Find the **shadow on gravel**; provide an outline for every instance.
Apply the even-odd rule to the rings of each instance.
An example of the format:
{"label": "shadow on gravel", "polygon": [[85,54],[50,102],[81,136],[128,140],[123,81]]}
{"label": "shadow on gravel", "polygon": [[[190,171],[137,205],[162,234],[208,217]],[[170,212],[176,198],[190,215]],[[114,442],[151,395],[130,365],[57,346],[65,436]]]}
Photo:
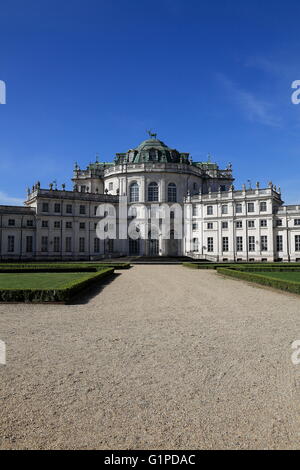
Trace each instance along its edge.
{"label": "shadow on gravel", "polygon": [[121,275],[121,273],[115,273],[110,276],[104,280],[102,281],[100,285],[95,284],[86,289],[82,292],[80,292],[74,297],[72,299],[68,304],[69,305],[76,305],[85,304],[89,303],[90,300],[99,294],[100,294],[102,290],[117,278],[117,277]]}

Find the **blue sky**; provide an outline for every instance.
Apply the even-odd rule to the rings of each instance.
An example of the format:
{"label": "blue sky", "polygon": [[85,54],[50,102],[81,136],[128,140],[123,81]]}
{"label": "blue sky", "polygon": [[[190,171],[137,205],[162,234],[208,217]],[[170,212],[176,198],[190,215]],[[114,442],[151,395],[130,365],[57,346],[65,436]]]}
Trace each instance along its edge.
{"label": "blue sky", "polygon": [[299,26],[300,4],[295,0],[225,1],[164,0],[147,2],[143,0],[59,0],[2,0],[0,10],[0,79],[7,83],[7,105],[0,105],[0,204],[17,204],[24,199],[26,187],[40,179],[43,188],[55,179],[71,188],[70,179],[75,160],[84,168],[99,153],[101,160],[111,161],[115,153],[137,146],[146,136],[145,130],[151,128],[157,131],[159,139],[183,152],[190,152],[194,160],[206,160],[208,152],[222,166],[232,162],[237,187],[248,180],[266,185],[270,180],[281,186],[285,203],[300,203],[300,105],[291,104],[291,82],[300,78],[300,30]]}

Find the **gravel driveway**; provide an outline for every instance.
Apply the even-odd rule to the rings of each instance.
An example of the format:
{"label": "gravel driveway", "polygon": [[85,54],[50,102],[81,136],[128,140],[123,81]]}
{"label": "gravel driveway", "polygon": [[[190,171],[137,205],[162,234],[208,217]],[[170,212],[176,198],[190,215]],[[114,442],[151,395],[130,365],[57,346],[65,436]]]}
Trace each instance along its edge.
{"label": "gravel driveway", "polygon": [[291,343],[300,337],[300,297],[253,286],[240,281],[222,278],[213,271],[190,270],[179,266],[155,266],[138,266],[121,272],[93,296],[83,298],[75,305],[0,305],[0,338],[7,344],[7,366],[0,365],[0,448],[64,449],[69,448],[143,449],[248,448],[300,448],[300,365],[296,366],[291,363]]}

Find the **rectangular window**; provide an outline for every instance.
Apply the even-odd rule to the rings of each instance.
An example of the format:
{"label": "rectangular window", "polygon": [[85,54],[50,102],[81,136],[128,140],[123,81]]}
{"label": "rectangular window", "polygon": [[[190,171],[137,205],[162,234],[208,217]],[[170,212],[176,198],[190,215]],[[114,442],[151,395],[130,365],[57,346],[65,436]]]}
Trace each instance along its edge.
{"label": "rectangular window", "polygon": [[249,236],[248,239],[248,248],[249,252],[254,252],[255,250],[255,237],[253,236]]}
{"label": "rectangular window", "polygon": [[14,252],[15,248],[15,237],[13,236],[8,236],[8,252]]}
{"label": "rectangular window", "polygon": [[267,251],[268,249],[268,247],[267,236],[261,236],[261,251]]}
{"label": "rectangular window", "polygon": [[60,203],[55,203],[54,206],[54,212],[56,213],[60,213],[61,209],[61,207]]}
{"label": "rectangular window", "polygon": [[236,221],[236,228],[242,228],[242,221]]}
{"label": "rectangular window", "polygon": [[228,205],[225,205],[225,204],[221,206],[221,210],[222,214],[228,214]]}
{"label": "rectangular window", "polygon": [[66,207],[66,213],[68,214],[72,214],[72,205],[71,204],[67,204]]}
{"label": "rectangular window", "polygon": [[237,236],[236,239],[236,251],[243,251],[243,237],[239,236]]}
{"label": "rectangular window", "polygon": [[85,252],[85,238],[81,237],[79,239],[79,252]]}
{"label": "rectangular window", "polygon": [[49,237],[43,236],[41,238],[41,251],[44,252],[48,252],[48,238]]}
{"label": "rectangular window", "polygon": [[114,251],[114,240],[112,239],[108,239],[108,252],[111,253]]}
{"label": "rectangular window", "polygon": [[262,227],[266,227],[267,225],[267,220],[265,219],[261,219],[260,222],[260,226]]}
{"label": "rectangular window", "polygon": [[27,220],[27,227],[33,227],[33,220]]}
{"label": "rectangular window", "polygon": [[87,186],[83,185],[80,187],[80,191],[84,193],[85,191],[86,193],[86,187]]}
{"label": "rectangular window", "polygon": [[242,213],[242,203],[237,203],[236,206],[236,213]]}
{"label": "rectangular window", "polygon": [[295,235],[295,251],[300,251],[300,235]]}
{"label": "rectangular window", "polygon": [[86,206],[84,205],[80,205],[80,214],[83,215],[86,213]]}
{"label": "rectangular window", "polygon": [[228,229],[228,222],[222,222],[222,229]]}
{"label": "rectangular window", "polygon": [[66,229],[71,229],[72,227],[72,222],[68,221],[67,223],[66,221]]}
{"label": "rectangular window", "polygon": [[250,202],[252,203],[248,203],[247,208],[248,206],[248,212],[254,212],[254,203]]}
{"label": "rectangular window", "polygon": [[212,215],[213,213],[213,206],[207,206],[207,215]]}
{"label": "rectangular window", "polygon": [[8,225],[11,226],[15,226],[15,219],[9,219],[8,221]]}
{"label": "rectangular window", "polygon": [[283,236],[281,235],[277,235],[276,241],[277,243],[276,242],[277,246],[277,251],[283,251]]}
{"label": "rectangular window", "polygon": [[192,210],[192,214],[193,216],[197,216],[198,214],[198,207],[197,206],[193,206]]}
{"label": "rectangular window", "polygon": [[229,238],[227,237],[223,237],[222,240],[222,248],[223,252],[227,252],[229,249]]}
{"label": "rectangular window", "polygon": [[31,236],[26,236],[26,252],[29,253],[33,252],[33,237]]}
{"label": "rectangular window", "polygon": [[253,220],[249,220],[248,223],[248,228],[254,228],[255,226],[255,221]]}
{"label": "rectangular window", "polygon": [[48,228],[48,221],[46,220],[42,220],[42,227],[44,228]]}
{"label": "rectangular window", "polygon": [[213,243],[213,237],[208,237],[207,240],[207,251],[209,252],[213,252],[214,248]]}
{"label": "rectangular window", "polygon": [[44,202],[42,205],[42,212],[49,212],[49,204]]}
{"label": "rectangular window", "polygon": [[55,221],[54,224],[54,228],[60,228],[60,221]]}
{"label": "rectangular window", "polygon": [[54,237],[53,250],[55,252],[59,252],[60,250],[60,237]]}
{"label": "rectangular window", "polygon": [[294,219],[294,225],[296,226],[300,225],[300,219]]}
{"label": "rectangular window", "polygon": [[65,242],[65,251],[67,252],[71,252],[72,250],[72,238],[70,237],[66,237]]}
{"label": "rectangular window", "polygon": [[198,238],[193,238],[193,252],[198,252]]}
{"label": "rectangular window", "polygon": [[283,224],[282,219],[277,219],[276,222],[276,226],[282,226]]}
{"label": "rectangular window", "polygon": [[81,229],[85,229],[85,223],[84,222],[80,222],[79,227]]}
{"label": "rectangular window", "polygon": [[213,224],[214,223],[211,222],[207,223],[207,229],[213,229]]}
{"label": "rectangular window", "polygon": [[94,252],[96,253],[100,253],[100,239],[96,237],[95,239],[94,237]]}
{"label": "rectangular window", "polygon": [[192,226],[193,230],[197,230],[198,228],[198,224],[197,223],[193,223]]}
{"label": "rectangular window", "polygon": [[267,204],[264,200],[263,202],[260,202],[260,211],[262,212],[266,212],[267,210]]}
{"label": "rectangular window", "polygon": [[110,182],[109,185],[109,190],[113,190],[113,182]]}

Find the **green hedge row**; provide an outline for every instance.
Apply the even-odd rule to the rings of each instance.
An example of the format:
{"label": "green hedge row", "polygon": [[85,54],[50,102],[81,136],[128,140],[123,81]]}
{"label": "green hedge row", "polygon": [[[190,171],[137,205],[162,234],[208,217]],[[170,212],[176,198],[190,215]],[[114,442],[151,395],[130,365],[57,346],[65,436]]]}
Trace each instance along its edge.
{"label": "green hedge row", "polygon": [[69,267],[38,267],[34,266],[32,267],[19,267],[21,268],[15,267],[0,267],[0,273],[48,273],[50,272],[57,273],[61,272],[62,273],[89,272],[97,272],[101,270],[99,268],[87,267],[73,267],[75,268]]}
{"label": "green hedge row", "polygon": [[235,269],[231,269],[222,267],[217,268],[218,273],[235,278],[244,280],[275,288],[294,293],[300,294],[300,283],[292,281],[276,279],[266,275],[256,274],[244,271],[239,271]]}
{"label": "green hedge row", "polygon": [[72,281],[63,288],[59,289],[0,289],[0,302],[33,302],[37,303],[48,302],[53,302],[68,303],[76,295],[80,292],[93,284],[103,280],[114,273],[114,268],[106,268],[99,272],[93,273],[88,279]]}
{"label": "green hedge row", "polygon": [[[117,269],[129,269],[131,264],[127,263],[106,263],[100,264],[84,263],[86,264],[58,263],[41,264],[31,263],[10,264],[0,263],[0,272],[33,272],[37,271],[44,272],[95,272],[107,267],[111,267]],[[31,271],[24,271],[29,270]]]}
{"label": "green hedge row", "polygon": [[221,267],[227,268],[240,269],[247,269],[245,268],[254,269],[258,268],[261,270],[267,270],[273,267],[276,271],[281,268],[292,269],[290,270],[300,268],[300,263],[273,263],[275,262],[255,263],[251,262],[247,263],[212,263],[188,262],[183,262],[183,266],[194,269],[217,269]]}

